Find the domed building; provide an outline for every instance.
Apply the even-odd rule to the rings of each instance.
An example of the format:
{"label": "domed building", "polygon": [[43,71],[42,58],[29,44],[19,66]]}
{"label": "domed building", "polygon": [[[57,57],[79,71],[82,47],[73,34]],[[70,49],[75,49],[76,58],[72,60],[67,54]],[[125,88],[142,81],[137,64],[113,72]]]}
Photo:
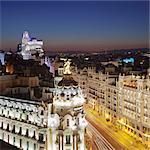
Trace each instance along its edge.
{"label": "domed building", "polygon": [[[85,150],[85,142],[84,138],[85,130],[87,123],[85,119],[85,115],[83,109],[84,98],[83,97],[82,92],[76,81],[72,77],[69,66],[71,64],[68,62],[66,62],[64,68],[64,74],[62,79],[55,88],[43,88],[42,93],[40,88],[35,88],[35,95],[34,99],[24,99],[5,96],[0,96],[0,140],[4,141],[10,144],[15,146],[20,149],[25,150]],[[9,95],[12,96],[12,94]]]}
{"label": "domed building", "polygon": [[58,84],[53,94],[53,103],[49,106],[48,125],[49,127],[47,137],[47,142],[48,150],[84,150],[86,149],[85,145],[85,141],[84,137],[85,133],[85,129],[87,125],[84,112],[83,110],[83,106],[84,100],[82,92],[78,84],[72,77],[70,70],[70,62],[67,61],[64,66],[64,75],[62,79]]}

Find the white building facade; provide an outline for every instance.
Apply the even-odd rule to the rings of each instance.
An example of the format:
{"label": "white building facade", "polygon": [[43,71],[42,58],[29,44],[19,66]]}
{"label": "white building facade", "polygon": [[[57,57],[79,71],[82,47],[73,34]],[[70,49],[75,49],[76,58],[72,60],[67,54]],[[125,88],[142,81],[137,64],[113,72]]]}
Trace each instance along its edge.
{"label": "white building facade", "polygon": [[43,56],[44,52],[43,47],[42,49],[43,45],[43,41],[42,40],[38,40],[35,38],[30,38],[29,34],[26,30],[23,34],[22,39],[21,48],[21,52],[20,52],[23,57],[23,59],[27,60],[30,59],[35,59],[36,56],[35,56],[37,53],[40,57]]}
{"label": "white building facade", "polygon": [[47,113],[41,103],[39,102],[27,100],[18,99],[14,98],[0,96],[0,139],[11,144],[11,145],[15,145],[16,147],[21,148],[25,150],[40,150],[45,149],[46,131],[47,117],[46,113]]}
{"label": "white building facade", "polygon": [[70,71],[69,68],[70,63],[66,62],[66,67],[64,70],[64,75],[62,79],[58,84],[55,90],[54,91],[54,96],[52,105],[50,108],[48,118],[48,123],[49,127],[47,136],[48,135],[49,135],[48,140],[49,138],[47,145],[49,150],[84,150],[86,149],[84,136],[85,136],[85,129],[87,125],[87,123],[83,109],[84,99],[82,92],[82,91],[78,85],[78,83],[73,79]]}
{"label": "white building facade", "polygon": [[119,76],[118,80],[115,75],[104,74],[100,72],[96,73],[95,69],[93,68],[85,68],[81,70],[76,68],[73,74],[74,79],[78,82],[83,91],[84,95],[84,96],[87,100],[88,104],[100,114],[106,118],[106,120],[110,121],[114,123],[120,128],[136,138],[137,138],[143,141],[144,143],[149,145],[150,141],[150,78],[148,77],[141,77],[132,75],[128,76],[123,75],[119,75]]}
{"label": "white building facade", "polygon": [[0,139],[23,150],[86,150],[84,137],[85,133],[85,129],[87,125],[83,108],[84,98],[81,90],[77,82],[73,80],[72,75],[66,73],[58,84],[56,88],[50,89],[46,89],[52,91],[51,96],[48,101],[36,100],[38,99],[32,100],[19,99],[8,97],[0,96]]}

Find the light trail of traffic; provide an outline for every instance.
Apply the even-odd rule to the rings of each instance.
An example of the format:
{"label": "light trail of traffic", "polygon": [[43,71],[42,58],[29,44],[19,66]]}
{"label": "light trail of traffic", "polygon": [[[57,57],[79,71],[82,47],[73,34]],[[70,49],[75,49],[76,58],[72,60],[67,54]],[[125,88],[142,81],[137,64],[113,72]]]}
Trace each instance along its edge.
{"label": "light trail of traffic", "polygon": [[92,124],[88,122],[88,124],[87,128],[88,132],[87,132],[90,136],[98,148],[100,150],[115,150],[115,148],[104,138]]}

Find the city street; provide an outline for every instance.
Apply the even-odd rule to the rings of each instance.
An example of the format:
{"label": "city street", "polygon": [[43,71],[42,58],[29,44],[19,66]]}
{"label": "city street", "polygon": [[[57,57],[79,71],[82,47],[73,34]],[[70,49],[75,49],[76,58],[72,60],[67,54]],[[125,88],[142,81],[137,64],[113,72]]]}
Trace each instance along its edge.
{"label": "city street", "polygon": [[[105,119],[98,115],[99,114],[87,105],[86,106],[85,104],[84,109],[86,112],[86,118],[89,123],[96,128],[101,135],[117,150],[126,150],[130,149],[139,150],[146,150],[146,148],[141,143],[137,142],[136,141],[136,140],[124,132],[122,131],[113,129],[111,124],[110,123],[105,121]],[[92,140],[94,139],[96,138],[92,138]],[[95,136],[95,133],[94,134]]]}
{"label": "city street", "polygon": [[89,122],[88,121],[87,133],[90,137],[92,140],[93,145],[92,143],[94,149],[97,148],[95,149],[102,150],[115,150],[115,148],[103,137],[97,129],[98,128],[96,128]]}
{"label": "city street", "polygon": [[0,150],[11,150],[15,149],[26,150],[150,150],[150,66],[149,27],[149,0],[137,0],[111,1],[107,0],[85,1],[37,1],[1,0],[1,15],[0,33],[3,33],[0,37]]}

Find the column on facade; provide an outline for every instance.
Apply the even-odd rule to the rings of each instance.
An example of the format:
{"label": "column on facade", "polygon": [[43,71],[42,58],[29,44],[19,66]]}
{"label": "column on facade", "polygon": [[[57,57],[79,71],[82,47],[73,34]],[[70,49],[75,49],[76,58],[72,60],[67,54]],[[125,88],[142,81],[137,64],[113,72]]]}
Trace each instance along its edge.
{"label": "column on facade", "polygon": [[79,132],[80,140],[81,144],[80,142],[80,146],[79,150],[85,150],[85,145],[84,140],[85,142],[84,137],[84,130],[80,130]]}
{"label": "column on facade", "polygon": [[3,110],[3,114],[7,117],[8,117],[8,108],[6,108]]}
{"label": "column on facade", "polygon": [[9,131],[12,131],[13,129],[13,125],[14,127],[13,123],[9,123]]}
{"label": "column on facade", "polygon": [[66,133],[64,131],[63,138],[63,150],[65,150],[66,144]]}
{"label": "column on facade", "polygon": [[77,150],[77,139],[75,138],[77,138],[75,134],[73,137],[73,150]]}
{"label": "column on facade", "polygon": [[5,129],[7,129],[8,122],[7,124],[6,120],[4,120],[3,125],[3,129],[7,130]]}
{"label": "column on facade", "polygon": [[13,134],[10,134],[9,137],[9,142],[12,146],[13,145],[13,141],[14,137]]}
{"label": "column on facade", "polygon": [[4,137],[4,134],[2,130],[0,130],[0,139],[4,140],[3,139]]}
{"label": "column on facade", "polygon": [[59,135],[59,150],[62,150],[62,144],[63,140],[62,135]]}
{"label": "column on facade", "polygon": [[52,142],[53,146],[53,150],[57,150],[56,147],[56,130],[54,129],[52,129],[52,136],[53,144]]}
{"label": "column on facade", "polygon": [[56,147],[56,130],[52,128],[51,128],[47,130],[47,144],[48,150],[57,150]]}
{"label": "column on facade", "polygon": [[26,127],[23,126],[22,129],[22,133],[20,134],[25,135],[26,135],[27,129],[26,131]]}
{"label": "column on facade", "polygon": [[1,129],[0,132],[0,139],[3,139],[3,133]]}
{"label": "column on facade", "polygon": [[34,150],[34,145],[33,141],[29,140],[29,150]]}
{"label": "column on facade", "polygon": [[20,147],[20,138],[17,134],[15,137],[15,145],[16,147]]}
{"label": "column on facade", "polygon": [[39,140],[39,131],[37,129],[35,132],[35,139],[38,140]]}
{"label": "column on facade", "polygon": [[73,148],[73,143],[74,145],[73,140],[73,133],[70,133],[70,142]]}
{"label": "column on facade", "polygon": [[4,139],[2,139],[6,142],[8,142],[8,135],[5,131],[4,135]]}
{"label": "column on facade", "polygon": [[20,126],[19,125],[15,125],[15,133],[19,133],[20,129]]}
{"label": "column on facade", "polygon": [[27,148],[27,141],[24,137],[22,140],[22,146],[23,150],[26,150]]}
{"label": "column on facade", "polygon": [[32,138],[34,135],[34,129],[30,128],[29,131],[29,136]]}
{"label": "column on facade", "polygon": [[43,135],[43,140],[45,143],[46,139],[46,133],[42,133]]}
{"label": "column on facade", "polygon": [[63,147],[64,139],[64,135],[62,133],[61,137],[62,139],[61,143],[61,147],[62,149],[60,150],[64,150]]}

